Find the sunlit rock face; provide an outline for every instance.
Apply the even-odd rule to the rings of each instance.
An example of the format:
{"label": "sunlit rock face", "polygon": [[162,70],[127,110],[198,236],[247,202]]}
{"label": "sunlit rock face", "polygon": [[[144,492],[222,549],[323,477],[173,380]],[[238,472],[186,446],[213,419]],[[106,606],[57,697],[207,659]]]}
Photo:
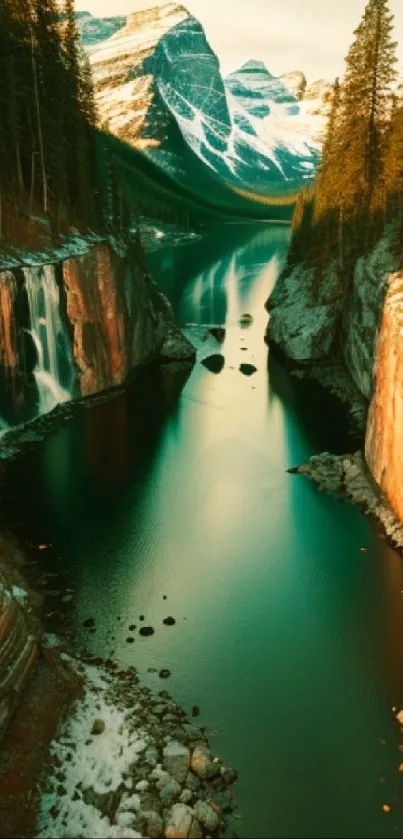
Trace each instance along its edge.
{"label": "sunlit rock face", "polygon": [[256,197],[279,199],[295,197],[296,190],[313,177],[320,150],[321,117],[313,117],[281,80],[272,76],[263,64],[252,61],[226,79],[222,78],[218,59],[211,48],[200,23],[181,6],[167,4],[130,16],[125,27],[91,51],[90,57],[95,84],[95,95],[101,125],[122,140],[141,150],[168,174],[194,190],[194,180],[200,179],[200,189],[207,190],[201,172],[213,178],[223,187],[245,192]]}
{"label": "sunlit rock face", "polygon": [[157,45],[166,32],[188,17],[186,9],[175,4],[167,4],[132,14],[127,18],[126,25],[115,34],[92,51],[90,56],[95,89],[95,98],[101,125],[121,139],[141,149],[160,144],[164,137],[169,114],[164,113],[155,101],[156,93],[153,74],[144,62],[152,55]]}
{"label": "sunlit rock face", "polygon": [[365,451],[367,462],[376,481],[381,486],[398,517],[403,521],[403,271],[389,275],[377,345],[374,371],[375,379],[374,393],[368,417]]}
{"label": "sunlit rock face", "polygon": [[66,260],[63,265],[63,280],[67,301],[67,317],[73,333],[73,354],[78,369],[79,393],[86,395],[123,383],[133,368],[148,361],[156,352],[161,339],[161,326],[150,295],[150,280],[145,269],[139,266],[138,262],[118,255],[106,243],[95,247],[83,255]]}
{"label": "sunlit rock face", "polygon": [[148,272],[140,242],[136,241],[129,246],[116,248],[109,242],[100,242],[57,262],[18,267],[0,273],[0,433],[9,427],[50,411],[58,404],[123,384],[133,370],[159,356],[166,361],[193,361],[194,350],[176,327],[169,303],[158,290]]}

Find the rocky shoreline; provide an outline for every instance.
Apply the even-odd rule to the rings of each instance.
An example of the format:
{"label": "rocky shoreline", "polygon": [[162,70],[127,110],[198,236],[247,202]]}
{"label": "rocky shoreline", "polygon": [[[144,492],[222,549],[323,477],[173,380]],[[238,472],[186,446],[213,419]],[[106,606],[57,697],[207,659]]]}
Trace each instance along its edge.
{"label": "rocky shoreline", "polygon": [[[229,829],[229,818],[235,807],[231,786],[237,779],[236,771],[225,766],[210,750],[207,730],[194,724],[191,717],[172,698],[165,689],[154,695],[149,687],[142,686],[134,666],[122,672],[115,662],[92,659],[78,662],[58,650],[56,654],[68,661],[82,680],[82,691],[70,713],[61,726],[50,747],[51,768],[43,777],[37,839],[91,837],[102,839],[135,839],[139,837],[174,839],[200,839],[204,837],[235,836]],[[192,715],[198,715],[198,708],[193,708]]]}
{"label": "rocky shoreline", "polygon": [[364,514],[372,517],[381,524],[394,547],[403,550],[403,526],[388,502],[380,487],[376,483],[371,474],[365,461],[363,452],[359,451],[353,454],[335,455],[327,452],[312,456],[306,464],[289,469],[289,473],[304,474],[314,481],[320,490],[349,501],[360,508]]}
{"label": "rocky shoreline", "polygon": [[[35,572],[29,557],[25,561],[27,576],[23,572],[24,558],[20,552],[22,570],[3,598],[11,617],[10,604],[21,611],[20,623],[29,622],[32,644],[36,653],[17,701],[15,686],[19,690],[20,676],[10,683],[15,670],[9,669],[9,677],[0,682],[0,708],[8,712],[7,725],[0,747],[0,823],[4,839],[14,839],[22,835],[36,839],[146,839],[201,839],[205,837],[236,836],[230,823],[235,806],[231,787],[237,779],[237,772],[226,766],[211,750],[207,728],[194,724],[201,710],[195,705],[188,714],[163,687],[170,671],[160,670],[160,690],[143,685],[134,665],[124,671],[111,657],[106,661],[76,650],[74,635],[68,630],[57,635],[45,631],[47,621],[41,621],[40,597],[35,586]],[[9,647],[0,644],[0,659]],[[19,661],[20,651],[16,646],[14,658]],[[10,541],[9,550],[20,551]],[[10,697],[14,704],[6,705]]]}

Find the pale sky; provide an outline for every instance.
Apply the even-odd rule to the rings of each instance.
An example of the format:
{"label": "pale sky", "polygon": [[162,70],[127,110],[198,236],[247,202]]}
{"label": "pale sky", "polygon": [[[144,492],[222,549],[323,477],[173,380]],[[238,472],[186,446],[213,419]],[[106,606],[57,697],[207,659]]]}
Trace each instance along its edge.
{"label": "pale sky", "polygon": [[[294,70],[303,70],[310,81],[320,78],[331,80],[343,73],[345,56],[352,39],[352,34],[361,17],[366,0],[278,0],[189,0],[182,3],[202,23],[211,46],[218,55],[224,74],[234,69],[250,58],[263,60],[271,72],[275,75]],[[123,14],[161,4],[155,0],[76,0],[76,10],[86,10],[99,17]],[[396,40],[400,41],[399,57],[403,65],[403,0],[390,0],[391,11],[395,14],[396,30]]]}

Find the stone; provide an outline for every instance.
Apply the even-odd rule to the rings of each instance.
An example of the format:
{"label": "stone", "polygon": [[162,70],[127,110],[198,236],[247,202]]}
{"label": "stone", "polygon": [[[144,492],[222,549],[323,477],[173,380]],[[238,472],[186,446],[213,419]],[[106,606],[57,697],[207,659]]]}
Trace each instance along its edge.
{"label": "stone", "polygon": [[167,743],[163,750],[163,767],[174,779],[180,783],[184,782],[188,773],[190,757],[189,749],[181,743],[176,741],[172,741]]}
{"label": "stone", "polygon": [[223,355],[219,354],[213,354],[209,356],[201,361],[202,365],[212,373],[217,374],[221,372],[225,364],[225,360]]}
{"label": "stone", "polygon": [[250,376],[257,372],[257,368],[254,365],[245,363],[241,363],[239,367],[240,372],[244,375],[249,376]]}
{"label": "stone", "polygon": [[181,787],[179,783],[172,778],[170,780],[163,784],[160,790],[159,796],[161,801],[166,807],[171,806],[174,802],[178,800],[181,794]]}
{"label": "stone", "polygon": [[145,752],[145,761],[148,765],[153,766],[157,765],[158,759],[158,752],[156,748],[154,747],[149,747]]}
{"label": "stone", "polygon": [[171,675],[171,671],[168,669],[161,669],[159,672],[159,676],[161,679],[165,679],[167,678]]}
{"label": "stone", "polygon": [[213,755],[209,749],[203,745],[199,745],[194,750],[191,757],[190,766],[192,771],[199,777],[203,779],[209,779],[215,777],[220,771],[219,763],[215,760]]}
{"label": "stone", "polygon": [[129,637],[126,638],[126,642],[129,643],[134,643],[135,639],[134,638],[129,636]]}
{"label": "stone", "polygon": [[185,787],[181,793],[179,799],[180,802],[186,804],[190,804],[193,798],[193,792]]}
{"label": "stone", "polygon": [[226,785],[229,786],[236,782],[238,778],[238,772],[234,769],[225,767],[221,767],[221,775]]}
{"label": "stone", "polygon": [[131,632],[135,631],[136,627],[136,625],[132,624],[129,627],[129,631]]}
{"label": "stone", "polygon": [[251,314],[247,313],[245,313],[240,317],[240,321],[239,321],[241,326],[246,326],[250,325],[253,321],[253,318]]}
{"label": "stone", "polygon": [[194,741],[198,740],[200,736],[200,732],[198,728],[190,723],[186,723],[183,725],[183,729],[187,736]]}
{"label": "stone", "polygon": [[156,811],[150,811],[143,814],[146,820],[146,826],[147,836],[151,839],[163,839],[164,835],[164,823],[162,818]]}
{"label": "stone", "polygon": [[135,787],[136,791],[141,792],[143,792],[147,791],[148,787],[148,781],[146,780],[142,780],[135,784]]}
{"label": "stone", "polygon": [[163,344],[160,353],[160,357],[163,362],[182,361],[194,362],[196,355],[195,349],[177,326],[173,325],[167,329]]}
{"label": "stone", "polygon": [[139,633],[141,635],[145,637],[153,635],[156,631],[150,626],[145,626],[140,628]]}
{"label": "stone", "polygon": [[220,817],[206,801],[199,799],[194,806],[193,810],[196,818],[207,831],[213,833],[217,831],[220,826]]}
{"label": "stone", "polygon": [[104,720],[100,719],[96,719],[94,722],[92,727],[91,734],[96,735],[102,734],[105,730],[105,724]]}
{"label": "stone", "polygon": [[190,790],[194,792],[197,792],[200,788],[201,784],[199,779],[193,772],[189,772],[187,775],[186,780],[186,787]]}
{"label": "stone", "polygon": [[176,621],[171,615],[163,620],[163,624],[168,626],[172,626],[176,624]]}
{"label": "stone", "polygon": [[220,343],[222,343],[225,339],[226,331],[224,327],[212,327],[209,331],[212,336]]}
{"label": "stone", "polygon": [[165,839],[188,839],[193,821],[193,814],[192,809],[187,805],[178,803],[173,805],[167,819],[165,834]]}
{"label": "stone", "polygon": [[86,628],[91,628],[95,626],[95,619],[93,618],[89,618],[85,620],[82,625]]}

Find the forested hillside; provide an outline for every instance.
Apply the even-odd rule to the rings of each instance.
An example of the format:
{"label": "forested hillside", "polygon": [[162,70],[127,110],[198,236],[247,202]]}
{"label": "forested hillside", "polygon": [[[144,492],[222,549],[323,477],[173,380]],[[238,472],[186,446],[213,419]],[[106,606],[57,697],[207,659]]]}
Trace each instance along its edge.
{"label": "forested hillside", "polygon": [[315,185],[301,194],[294,216],[294,234],[289,258],[291,263],[303,261],[325,268],[331,259],[336,261],[340,271],[349,271],[356,258],[368,249],[389,224],[392,242],[401,250],[403,243],[403,90],[397,83],[397,44],[394,38],[393,17],[390,12],[387,0],[369,0],[347,56],[345,77],[334,82],[332,104],[322,162]]}
{"label": "forested hillside", "polygon": [[79,44],[75,21],[73,0],[65,0],[63,26],[60,25],[60,10],[54,0],[3,0],[0,9],[0,240],[32,246],[40,240],[47,223],[52,236],[76,225],[81,228],[96,227],[101,223],[99,205],[94,194],[94,186],[92,125],[95,117],[90,72]]}

